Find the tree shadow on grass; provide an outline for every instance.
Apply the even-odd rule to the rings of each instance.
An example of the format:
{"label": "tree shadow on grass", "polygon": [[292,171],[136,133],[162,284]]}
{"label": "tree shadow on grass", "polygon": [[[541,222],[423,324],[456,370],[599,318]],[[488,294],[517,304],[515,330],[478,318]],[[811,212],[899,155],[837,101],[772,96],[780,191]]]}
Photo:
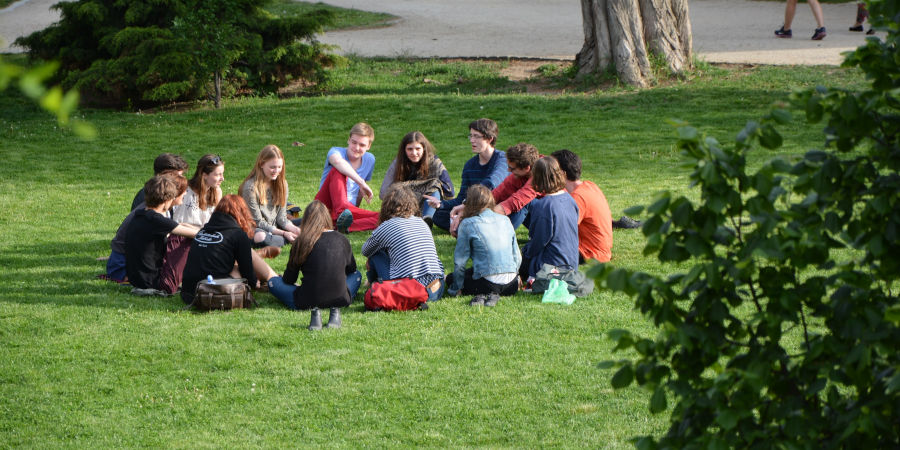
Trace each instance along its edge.
{"label": "tree shadow on grass", "polygon": [[[15,303],[31,305],[67,306],[85,306],[154,311],[181,311],[186,306],[178,294],[168,297],[139,297],[130,294],[132,287],[97,278],[101,274],[105,274],[106,261],[98,261],[96,257],[108,255],[108,241],[94,240],[93,241],[12,245],[0,251],[0,267],[5,268],[0,274],[0,303]],[[260,309],[284,309],[280,302],[268,293],[253,292]]]}

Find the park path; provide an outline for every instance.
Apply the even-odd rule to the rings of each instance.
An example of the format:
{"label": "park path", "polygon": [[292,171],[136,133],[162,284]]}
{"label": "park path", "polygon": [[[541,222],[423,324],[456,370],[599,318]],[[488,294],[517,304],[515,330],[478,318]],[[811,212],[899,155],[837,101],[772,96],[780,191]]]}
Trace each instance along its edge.
{"label": "park path", "polygon": [[[369,56],[453,57],[509,57],[573,59],[583,41],[580,6],[577,0],[326,0],[328,4],[372,11],[388,12],[401,18],[392,27],[332,32],[319,36],[322,42],[338,45],[341,52]],[[793,26],[794,39],[776,39],[772,33],[783,21],[784,4],[780,2],[740,0],[691,0],[689,4],[695,53],[709,62],[767,64],[838,65],[842,60],[841,53],[861,45],[866,37],[861,33],[848,32],[847,28],[855,17],[856,3],[822,4],[829,35],[822,41],[809,40],[815,26],[808,5],[800,4]],[[9,47],[16,38],[42,28],[58,20],[58,14],[49,8],[59,0],[21,0],[0,11],[0,52],[22,51]]]}

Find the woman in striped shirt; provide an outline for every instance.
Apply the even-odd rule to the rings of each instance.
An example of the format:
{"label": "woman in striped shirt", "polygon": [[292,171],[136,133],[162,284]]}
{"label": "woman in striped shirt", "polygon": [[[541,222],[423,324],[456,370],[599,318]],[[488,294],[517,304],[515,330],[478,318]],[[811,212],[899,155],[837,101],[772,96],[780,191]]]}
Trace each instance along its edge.
{"label": "woman in striped shirt", "polygon": [[429,227],[419,215],[419,201],[411,190],[405,187],[397,187],[391,189],[383,199],[379,220],[379,225],[362,247],[362,254],[368,258],[368,270],[367,275],[370,282],[403,278],[413,278],[424,286],[429,295],[428,301],[440,300],[444,290],[444,268],[438,256],[432,234]]}

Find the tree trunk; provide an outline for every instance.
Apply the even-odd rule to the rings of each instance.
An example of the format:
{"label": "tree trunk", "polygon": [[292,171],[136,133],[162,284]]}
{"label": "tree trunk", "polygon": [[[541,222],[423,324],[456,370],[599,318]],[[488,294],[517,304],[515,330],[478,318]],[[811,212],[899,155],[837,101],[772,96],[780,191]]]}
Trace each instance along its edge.
{"label": "tree trunk", "polygon": [[214,88],[215,92],[214,97],[214,104],[216,109],[220,108],[221,95],[222,87],[222,80],[221,71],[215,71],[214,84]]}
{"label": "tree trunk", "polygon": [[680,75],[692,67],[692,42],[687,0],[581,0],[585,41],[583,47],[576,57],[579,76],[604,72],[613,68],[622,82],[639,87],[645,87],[655,82],[648,52],[661,58],[670,73]]}

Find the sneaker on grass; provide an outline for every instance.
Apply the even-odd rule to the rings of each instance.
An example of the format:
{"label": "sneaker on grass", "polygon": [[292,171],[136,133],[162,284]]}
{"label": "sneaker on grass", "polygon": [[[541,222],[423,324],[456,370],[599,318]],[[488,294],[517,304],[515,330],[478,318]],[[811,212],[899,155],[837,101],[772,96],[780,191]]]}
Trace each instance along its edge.
{"label": "sneaker on grass", "polygon": [[350,210],[345,209],[339,216],[336,221],[337,230],[341,233],[346,234],[349,232],[349,228],[353,222],[353,218],[352,214]]}

